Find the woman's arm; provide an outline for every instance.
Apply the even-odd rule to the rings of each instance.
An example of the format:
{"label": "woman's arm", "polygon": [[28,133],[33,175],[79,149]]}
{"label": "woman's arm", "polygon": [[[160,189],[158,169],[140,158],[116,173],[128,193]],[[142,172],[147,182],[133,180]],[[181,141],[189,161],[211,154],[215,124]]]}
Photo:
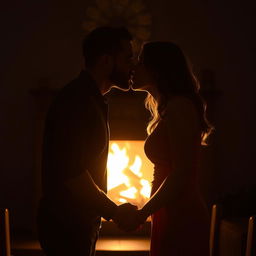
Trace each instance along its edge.
{"label": "woman's arm", "polygon": [[174,97],[168,104],[165,117],[163,121],[168,135],[168,142],[170,145],[170,157],[172,165],[172,170],[168,176],[150,199],[140,211],[141,219],[145,219],[151,214],[155,212],[165,205],[170,205],[180,198],[189,181],[190,177],[189,175],[194,167],[196,159],[195,149],[198,147],[198,140],[200,143],[200,128],[197,110],[196,109],[192,101],[184,97]]}

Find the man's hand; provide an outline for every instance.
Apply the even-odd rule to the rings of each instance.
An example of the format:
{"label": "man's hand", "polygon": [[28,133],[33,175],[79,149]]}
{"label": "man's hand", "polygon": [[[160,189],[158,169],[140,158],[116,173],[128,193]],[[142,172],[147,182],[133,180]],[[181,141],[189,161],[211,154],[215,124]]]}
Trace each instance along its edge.
{"label": "man's hand", "polygon": [[113,217],[113,221],[117,224],[119,228],[127,232],[136,230],[143,222],[141,216],[140,211],[137,210],[137,207],[128,203],[125,203],[125,204],[118,206],[115,216]]}

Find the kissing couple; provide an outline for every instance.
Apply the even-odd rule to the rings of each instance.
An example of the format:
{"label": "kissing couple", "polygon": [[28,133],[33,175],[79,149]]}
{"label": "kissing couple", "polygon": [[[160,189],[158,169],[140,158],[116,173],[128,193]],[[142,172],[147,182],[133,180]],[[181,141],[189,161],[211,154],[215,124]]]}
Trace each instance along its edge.
{"label": "kissing couple", "polygon": [[[125,27],[99,27],[90,32],[83,41],[83,52],[85,67],[77,78],[72,81],[59,92],[51,104],[46,118],[43,142],[42,165],[42,197],[39,204],[37,221],[39,241],[46,256],[95,256],[95,246],[98,236],[102,217],[107,220],[112,220],[122,229],[128,232],[135,230],[145,222],[148,216],[152,216],[152,226],[150,256],[176,255],[181,256],[207,256],[209,252],[209,214],[199,190],[197,177],[201,146],[207,144],[207,138],[213,129],[206,117],[206,105],[199,92],[199,82],[193,73],[186,57],[178,45],[168,41],[147,42],[143,45],[137,60],[135,62],[132,47],[133,37]],[[148,202],[140,209],[128,203],[117,205],[106,196],[107,189],[106,170],[109,140],[108,117],[108,104],[104,95],[114,87],[124,90],[147,91],[146,105],[151,114],[151,119],[147,127],[148,136],[145,142],[144,149],[147,156],[154,165],[154,177],[151,196]]]}

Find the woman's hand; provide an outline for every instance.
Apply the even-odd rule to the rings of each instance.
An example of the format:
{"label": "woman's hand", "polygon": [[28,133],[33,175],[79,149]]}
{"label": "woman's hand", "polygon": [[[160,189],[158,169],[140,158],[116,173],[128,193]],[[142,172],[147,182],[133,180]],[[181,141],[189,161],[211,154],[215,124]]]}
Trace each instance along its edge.
{"label": "woman's hand", "polygon": [[141,209],[142,210],[136,210],[133,215],[126,216],[128,217],[123,224],[119,226],[121,229],[127,232],[131,232],[137,230],[144,224],[147,219],[148,215],[146,212]]}
{"label": "woman's hand", "polygon": [[116,224],[117,224],[119,228],[127,232],[129,232],[137,230],[146,220],[148,216],[147,215],[145,211],[142,210],[144,209],[138,210],[133,206],[132,208],[130,204],[125,204],[120,206],[119,205],[116,215],[113,219]]}

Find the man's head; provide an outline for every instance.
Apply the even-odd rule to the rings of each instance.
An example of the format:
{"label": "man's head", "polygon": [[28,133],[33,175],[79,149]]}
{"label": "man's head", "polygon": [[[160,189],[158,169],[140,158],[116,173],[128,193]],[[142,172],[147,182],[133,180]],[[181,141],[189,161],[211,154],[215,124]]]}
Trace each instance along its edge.
{"label": "man's head", "polygon": [[119,88],[124,90],[129,89],[129,81],[131,72],[133,56],[131,43],[132,39],[131,35],[127,29],[123,27],[100,27],[95,29],[86,36],[83,43],[83,53],[85,60],[85,65],[87,69],[97,69],[101,71],[109,82],[110,86],[115,86]]}

